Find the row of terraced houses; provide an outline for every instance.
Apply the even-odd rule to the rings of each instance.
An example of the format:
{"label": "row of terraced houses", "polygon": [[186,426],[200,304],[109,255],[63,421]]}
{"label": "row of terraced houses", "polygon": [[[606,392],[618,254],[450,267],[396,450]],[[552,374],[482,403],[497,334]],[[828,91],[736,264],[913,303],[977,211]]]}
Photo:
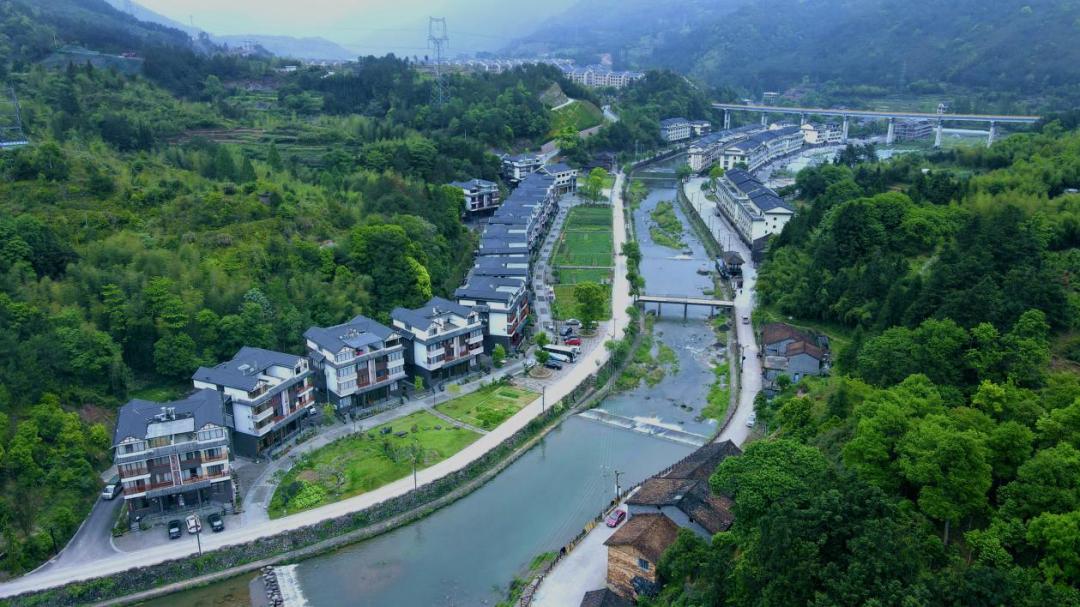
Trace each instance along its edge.
{"label": "row of terraced houses", "polygon": [[305,354],[297,355],[244,346],[232,359],[211,367],[200,367],[192,377],[194,391],[184,398],[166,403],[135,399],[121,407],[113,440],[116,460],[130,517],[153,516],[206,504],[232,504],[235,495],[229,456],[263,458],[299,433],[309,409],[318,401],[351,412],[402,401],[402,381],[419,377],[428,387],[440,380],[477,371],[481,355],[500,345],[508,352],[519,348],[525,337],[531,295],[528,290],[531,259],[557,212],[559,196],[576,188],[577,171],[563,165],[544,166],[542,162],[533,170],[518,173],[514,192],[494,210],[484,228],[474,266],[452,300],[435,296],[418,308],[395,308],[390,315],[392,327],[362,315],[332,327],[310,327],[304,334]]}

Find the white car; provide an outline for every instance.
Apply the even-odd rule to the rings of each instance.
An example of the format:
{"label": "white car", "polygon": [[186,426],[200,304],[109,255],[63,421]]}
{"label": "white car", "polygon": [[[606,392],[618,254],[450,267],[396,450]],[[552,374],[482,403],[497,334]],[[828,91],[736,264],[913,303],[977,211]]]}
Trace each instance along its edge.
{"label": "white car", "polygon": [[747,419],[746,423],[746,427],[751,428],[755,427],[756,421],[756,413],[751,413],[751,414]]}
{"label": "white car", "polygon": [[189,534],[196,534],[200,532],[202,527],[200,517],[196,514],[191,514],[186,519],[186,524],[187,530]]}

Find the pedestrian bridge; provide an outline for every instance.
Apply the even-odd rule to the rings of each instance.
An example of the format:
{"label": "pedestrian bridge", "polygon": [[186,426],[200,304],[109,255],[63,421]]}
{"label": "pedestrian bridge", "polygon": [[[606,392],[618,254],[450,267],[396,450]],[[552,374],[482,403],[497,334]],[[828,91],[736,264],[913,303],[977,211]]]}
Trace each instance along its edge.
{"label": "pedestrian bridge", "polygon": [[730,301],[698,296],[672,295],[641,294],[635,297],[635,304],[643,307],[647,304],[657,304],[657,314],[661,313],[664,304],[683,306],[684,318],[690,306],[700,306],[709,308],[711,312],[715,312],[722,308],[729,309],[734,309],[734,302]]}

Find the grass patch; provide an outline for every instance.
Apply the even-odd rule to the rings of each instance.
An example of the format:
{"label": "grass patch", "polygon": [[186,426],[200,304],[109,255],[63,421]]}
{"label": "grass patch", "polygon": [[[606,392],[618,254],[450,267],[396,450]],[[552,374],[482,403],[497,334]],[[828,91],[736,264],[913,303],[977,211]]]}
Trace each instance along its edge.
{"label": "grass patch", "polygon": [[[273,495],[269,510],[270,517],[275,518],[334,502],[370,491],[411,474],[413,457],[409,447],[415,443],[419,446],[419,468],[426,468],[448,458],[479,438],[479,434],[450,425],[429,413],[421,411],[362,433],[343,438],[302,457],[284,476]],[[390,428],[393,432],[382,434],[383,428]]]}
{"label": "grass patch", "polygon": [[176,384],[167,384],[146,386],[131,392],[129,397],[134,398],[158,402],[166,402],[179,399],[193,390],[190,383],[178,383]]}
{"label": "grass patch", "polygon": [[576,100],[566,106],[553,111],[552,127],[547,137],[554,137],[562,130],[568,127],[576,132],[597,126],[603,122],[603,111],[592,103],[585,100]]}
{"label": "grass patch", "polygon": [[439,412],[462,422],[487,430],[494,428],[540,396],[532,391],[517,387],[502,385],[491,385],[464,396],[459,397],[435,407]]}
{"label": "grass patch", "polygon": [[706,400],[706,405],[701,411],[701,419],[714,419],[718,421],[723,419],[730,404],[731,389],[730,384],[730,362],[726,361],[714,368],[714,382],[710,387]]}
{"label": "grass patch", "polygon": [[[575,284],[558,284],[553,287],[555,294],[555,301],[551,303],[554,317],[559,320],[566,320],[578,316],[579,305],[574,293]],[[597,319],[598,321],[610,320],[611,316],[611,302],[610,289],[608,289],[606,295],[605,312],[603,316]]]}
{"label": "grass patch", "polygon": [[[555,299],[552,306],[554,318],[562,320],[578,316],[578,303],[573,293],[574,285],[583,282],[594,282],[605,285],[611,285],[613,260],[612,209],[608,207],[590,207],[580,206],[572,209],[568,215],[561,239],[552,262],[558,282],[554,287]],[[611,318],[609,287],[604,316],[597,320],[606,320]],[[567,268],[562,266],[597,266],[593,268]]]}
{"label": "grass patch", "polygon": [[671,201],[660,201],[650,215],[654,225],[650,226],[650,235],[655,244],[679,250],[685,249],[686,245],[683,241],[684,227],[675,212],[674,205]]}

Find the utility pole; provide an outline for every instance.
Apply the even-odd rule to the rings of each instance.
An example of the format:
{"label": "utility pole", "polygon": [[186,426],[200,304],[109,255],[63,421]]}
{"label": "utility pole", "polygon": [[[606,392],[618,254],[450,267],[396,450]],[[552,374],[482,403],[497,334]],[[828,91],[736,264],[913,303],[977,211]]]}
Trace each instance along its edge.
{"label": "utility pole", "polygon": [[625,473],[614,469],[615,484],[616,492],[616,500],[618,500],[621,494],[620,476]]}
{"label": "utility pole", "polygon": [[446,80],[443,71],[444,51],[449,48],[449,40],[445,17],[429,17],[428,45],[433,55],[433,67],[434,85],[432,91],[432,105],[441,106],[447,101],[448,95]]}
{"label": "utility pole", "polygon": [[542,386],[542,414],[545,410],[546,406],[546,385]]}

